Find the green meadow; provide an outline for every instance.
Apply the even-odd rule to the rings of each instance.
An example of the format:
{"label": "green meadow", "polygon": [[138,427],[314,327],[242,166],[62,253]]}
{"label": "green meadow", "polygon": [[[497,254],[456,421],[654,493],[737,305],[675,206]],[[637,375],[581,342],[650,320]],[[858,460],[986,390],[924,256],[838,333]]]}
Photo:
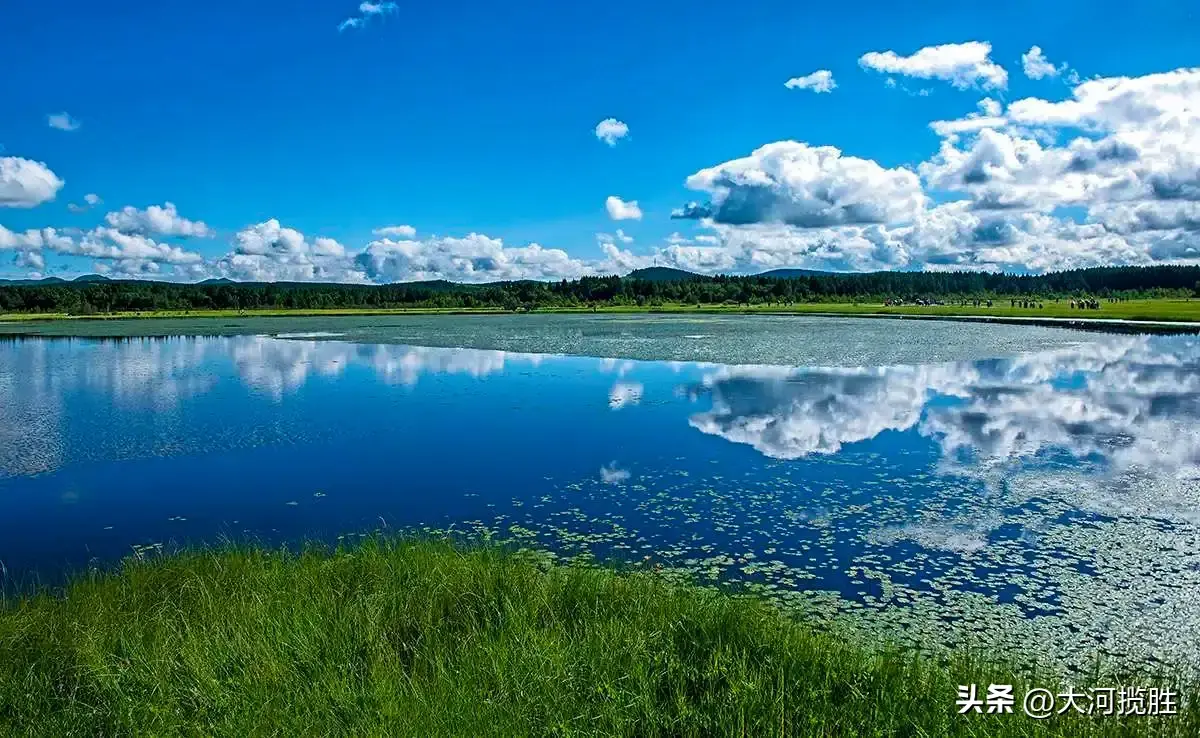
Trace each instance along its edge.
{"label": "green meadow", "polygon": [[957,715],[956,690],[960,684],[1013,683],[1019,696],[1026,686],[1062,687],[1055,680],[1011,671],[976,654],[938,661],[829,627],[817,629],[787,617],[758,599],[665,580],[662,576],[589,566],[539,563],[536,558],[491,547],[456,546],[433,539],[372,539],[352,547],[297,552],[233,547],[129,560],[119,571],[86,573],[61,591],[9,596],[0,610],[0,734],[41,736],[126,735],[701,736],[1200,735],[1200,709],[1190,700],[1173,716],[1117,718],[1068,714],[1038,721],[1016,713]]}
{"label": "green meadow", "polygon": [[[919,306],[915,305],[887,306],[880,303],[823,302],[817,303],[726,305],[698,305],[668,304],[641,306],[599,306],[595,308],[536,308],[538,313],[645,313],[875,315],[952,317],[1116,319],[1132,321],[1200,321],[1200,299],[1175,298],[1133,299],[1121,302],[1102,302],[1099,310],[1071,308],[1069,301],[1042,301],[1039,307],[1012,307],[1008,299],[996,300],[992,307],[967,305]],[[20,313],[0,315],[0,322],[59,320],[94,320],[140,318],[214,318],[300,316],[423,315],[442,314],[497,314],[508,312],[498,308],[435,308],[407,307],[391,309],[363,309],[347,308],[313,309],[213,310],[119,312],[85,315],[70,315],[63,313]]]}

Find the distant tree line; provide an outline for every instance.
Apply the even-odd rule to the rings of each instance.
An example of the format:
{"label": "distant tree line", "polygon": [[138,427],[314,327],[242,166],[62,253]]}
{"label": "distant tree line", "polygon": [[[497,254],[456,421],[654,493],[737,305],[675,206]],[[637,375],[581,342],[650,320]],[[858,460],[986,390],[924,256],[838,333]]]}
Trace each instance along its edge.
{"label": "distant tree line", "polygon": [[378,308],[403,307],[533,309],[555,307],[756,304],[938,300],[1034,299],[1179,297],[1200,294],[1200,266],[1153,266],[1093,268],[1038,275],[964,272],[885,272],[844,274],[820,273],[783,277],[761,276],[685,276],[671,279],[608,276],[556,282],[521,281],[474,285],[436,282],[365,285],[314,283],[212,283],[186,284],[135,280],[67,282],[45,285],[0,286],[0,312],[61,312],[83,314],[123,311]]}

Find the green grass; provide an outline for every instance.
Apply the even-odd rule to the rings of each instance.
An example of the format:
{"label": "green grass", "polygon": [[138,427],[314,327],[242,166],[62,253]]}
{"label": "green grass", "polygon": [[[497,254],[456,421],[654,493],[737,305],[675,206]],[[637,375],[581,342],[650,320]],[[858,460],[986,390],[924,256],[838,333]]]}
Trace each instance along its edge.
{"label": "green grass", "polygon": [[413,315],[464,314],[497,314],[506,312],[498,308],[436,308],[415,307],[387,309],[372,308],[368,309],[356,308],[303,309],[201,310],[122,311],[84,315],[75,315],[64,313],[0,313],[0,321],[19,322],[23,321],[145,319],[265,317],[330,316]]}
{"label": "green grass", "polygon": [[1000,668],[965,659],[942,665],[902,651],[866,647],[845,636],[815,631],[754,600],[670,583],[652,574],[567,566],[541,567],[522,557],[490,548],[467,550],[436,541],[376,540],[351,549],[286,554],[246,548],[190,553],[131,562],[117,574],[92,574],[73,583],[62,596],[46,594],[6,602],[0,613],[0,735],[188,735],[243,736],[357,735],[470,736],[494,735],[785,736],[1200,734],[1200,716],[1194,706],[1172,718],[1059,718],[1036,722],[1022,714],[957,716],[954,703],[957,684],[1013,682]]}
{"label": "green grass", "polygon": [[[1100,310],[1071,309],[1068,302],[1043,302],[1044,308],[1012,308],[1007,300],[997,301],[993,308],[951,305],[923,307],[907,305],[886,307],[876,303],[809,303],[785,305],[719,305],[603,306],[594,311],[603,313],[817,314],[863,315],[868,314],[954,317],[959,316],[982,316],[998,318],[1040,318],[1119,319],[1133,321],[1200,321],[1200,299],[1145,299],[1114,303],[1103,302]],[[431,315],[444,314],[498,314],[506,312],[498,308],[459,309],[425,308],[368,309],[341,308],[337,309],[288,309],[119,312],[84,316],[77,316],[60,313],[30,314],[0,314],[0,321],[12,322],[75,319],[184,318],[215,318],[305,316]],[[538,308],[539,313],[592,313],[592,308]]]}

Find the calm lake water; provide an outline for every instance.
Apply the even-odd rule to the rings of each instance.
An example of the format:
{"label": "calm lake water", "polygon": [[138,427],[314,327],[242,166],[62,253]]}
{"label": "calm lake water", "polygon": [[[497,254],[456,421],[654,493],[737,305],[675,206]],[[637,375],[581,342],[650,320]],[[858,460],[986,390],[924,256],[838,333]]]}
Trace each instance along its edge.
{"label": "calm lake water", "polygon": [[[181,330],[229,335],[103,338],[11,337],[0,342],[0,555],[10,582],[57,581],[66,572],[140,552],[233,536],[277,543],[342,539],[385,529],[431,527],[528,543],[562,556],[613,558],[695,579],[755,589],[798,613],[841,616],[856,626],[923,644],[967,644],[1020,652],[1035,642],[1040,656],[1063,668],[1085,668],[1098,652],[1113,666],[1196,665],[1200,626],[1200,341],[1193,337],[1113,336],[1034,327],[818,318],[530,317],[246,320],[234,325],[184,324]],[[107,323],[72,326],[114,335],[159,331],[155,326]]]}

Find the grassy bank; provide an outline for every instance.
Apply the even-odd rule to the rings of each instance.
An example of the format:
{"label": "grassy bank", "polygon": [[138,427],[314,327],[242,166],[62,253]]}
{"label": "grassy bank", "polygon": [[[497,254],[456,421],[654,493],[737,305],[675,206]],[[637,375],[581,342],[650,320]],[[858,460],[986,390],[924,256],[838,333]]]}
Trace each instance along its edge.
{"label": "grassy bank", "polygon": [[958,716],[954,704],[957,684],[1012,683],[1012,677],[984,663],[935,664],[901,652],[868,650],[848,639],[811,631],[755,601],[669,584],[652,575],[573,567],[542,568],[494,549],[463,551],[437,542],[373,541],[353,550],[284,555],[249,549],[187,554],[131,564],[117,575],[93,575],[72,585],[64,597],[44,596],[6,603],[0,614],[0,733],[18,735],[696,735],[921,735],[1090,735],[1115,733],[1196,735],[1200,730],[1197,709],[1171,718],[1060,717],[1038,722],[1018,714]]}
{"label": "grassy bank", "polygon": [[[582,307],[538,308],[537,313],[593,313],[802,314],[934,316],[951,317],[1114,319],[1134,321],[1200,321],[1200,299],[1146,299],[1102,304],[1099,310],[1072,309],[1068,302],[1043,302],[1041,308],[1011,307],[1008,300],[997,301],[992,308],[954,305],[934,306],[887,306],[871,303],[823,303],[732,305],[667,304],[655,306],[600,306],[595,309]],[[498,308],[461,309],[426,308],[369,309],[341,308],[337,309],[295,309],[119,312],[88,315],[69,315],[61,313],[34,313],[0,314],[0,321],[15,322],[54,320],[90,320],[148,318],[217,318],[301,316],[338,316],[472,314],[501,314],[507,312]]]}

